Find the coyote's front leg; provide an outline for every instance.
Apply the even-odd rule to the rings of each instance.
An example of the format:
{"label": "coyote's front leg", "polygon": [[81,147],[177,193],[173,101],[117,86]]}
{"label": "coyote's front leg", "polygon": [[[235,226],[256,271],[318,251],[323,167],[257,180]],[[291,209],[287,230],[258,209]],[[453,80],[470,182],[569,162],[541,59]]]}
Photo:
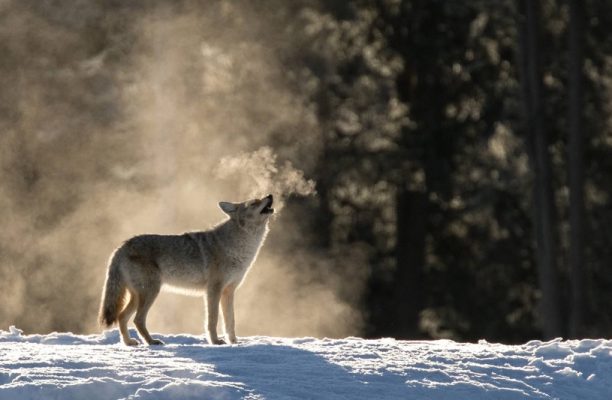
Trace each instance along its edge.
{"label": "coyote's front leg", "polygon": [[207,321],[207,336],[209,344],[226,344],[218,338],[217,333],[217,326],[219,311],[219,303],[221,295],[221,286],[216,284],[212,285],[209,285],[206,295]]}
{"label": "coyote's front leg", "polygon": [[235,285],[230,285],[223,290],[221,296],[221,304],[223,316],[226,339],[228,342],[233,344],[237,343],[237,340],[235,332],[234,305],[234,299]]}

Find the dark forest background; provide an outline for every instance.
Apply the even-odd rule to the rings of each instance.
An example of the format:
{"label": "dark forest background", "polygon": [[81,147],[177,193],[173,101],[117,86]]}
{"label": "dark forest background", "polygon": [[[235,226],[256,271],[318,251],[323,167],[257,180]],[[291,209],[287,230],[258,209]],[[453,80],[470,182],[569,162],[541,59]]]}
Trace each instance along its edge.
{"label": "dark forest background", "polygon": [[[254,134],[244,150],[268,144],[282,160],[290,160],[316,182],[317,196],[289,199],[286,208],[303,234],[300,249],[343,263],[345,255],[357,250],[368,266],[360,294],[347,293],[365,318],[358,334],[370,337],[479,339],[518,342],[532,338],[609,336],[612,331],[612,213],[610,205],[612,177],[612,2],[601,0],[508,0],[438,1],[434,0],[276,1],[23,1],[0,2],[0,122],[3,208],[17,214],[32,215],[38,230],[51,230],[83,200],[82,188],[93,181],[127,179],[109,176],[109,165],[129,158],[129,151],[105,153],[105,164],[81,159],[76,170],[55,170],[57,189],[51,193],[37,185],[45,179],[38,151],[47,139],[34,133],[44,128],[54,132],[56,162],[83,148],[91,150],[132,140],[116,88],[134,78],[127,69],[142,44],[135,38],[132,21],[155,10],[201,17],[204,31],[221,32],[193,44],[198,49],[212,37],[242,57],[238,72],[248,76],[252,46],[260,46],[277,67],[266,79],[281,83],[304,111],[299,124],[291,119],[266,127],[272,111],[253,110],[253,118],[266,134]],[[11,243],[22,239],[0,236],[1,290],[14,290],[8,279],[17,270],[44,261],[27,259],[28,266],[5,267],[19,253]],[[166,76],[170,83],[202,102],[215,102],[220,95],[201,89],[186,68],[184,76]],[[266,84],[247,87],[242,83],[234,85],[232,95],[248,91],[240,100],[256,105],[268,91]],[[45,329],[83,329],[83,325],[45,324]],[[34,98],[33,77],[46,93]],[[350,280],[351,268],[345,265],[340,273]],[[33,200],[39,195],[50,200],[41,205]],[[4,213],[4,226],[15,223]],[[156,58],[137,61],[155,65]],[[59,112],[71,118],[53,119]],[[111,245],[101,240],[99,245],[107,250]],[[48,302],[49,294],[35,301]],[[6,314],[3,321],[21,314]]]}

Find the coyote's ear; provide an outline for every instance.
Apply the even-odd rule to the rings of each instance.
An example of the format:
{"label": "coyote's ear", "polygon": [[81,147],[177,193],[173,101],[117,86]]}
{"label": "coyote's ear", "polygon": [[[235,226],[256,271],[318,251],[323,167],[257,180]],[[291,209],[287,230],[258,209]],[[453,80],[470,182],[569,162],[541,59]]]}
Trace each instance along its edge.
{"label": "coyote's ear", "polygon": [[230,214],[236,211],[237,209],[237,205],[233,203],[227,202],[219,202],[219,206],[223,212],[227,213],[225,214]]}

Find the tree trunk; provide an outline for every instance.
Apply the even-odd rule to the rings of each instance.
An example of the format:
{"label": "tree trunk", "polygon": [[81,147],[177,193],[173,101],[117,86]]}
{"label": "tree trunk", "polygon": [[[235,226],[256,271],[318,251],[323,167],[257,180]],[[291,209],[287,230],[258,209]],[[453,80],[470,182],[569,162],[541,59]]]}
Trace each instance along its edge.
{"label": "tree trunk", "polygon": [[550,158],[548,148],[548,136],[544,124],[544,119],[541,96],[542,82],[539,61],[538,27],[539,17],[539,2],[531,0],[520,0],[520,48],[522,84],[524,92],[524,96],[527,136],[527,143],[530,161],[534,176],[534,206],[536,250],[536,260],[538,272],[538,279],[541,295],[538,313],[543,336],[547,338],[562,336],[562,326],[560,313],[556,256],[557,252],[555,228],[555,217],[556,213],[552,185],[552,175]]}
{"label": "tree trunk", "polygon": [[396,201],[397,219],[396,269],[394,291],[394,302],[397,310],[394,331],[397,338],[413,339],[421,337],[419,326],[419,315],[422,308],[423,267],[425,262],[425,242],[427,217],[425,212],[427,203],[426,193],[403,189],[399,189]]}
{"label": "tree trunk", "polygon": [[584,176],[582,118],[582,106],[583,28],[583,3],[578,0],[569,0],[569,56],[568,65],[569,75],[568,79],[569,95],[568,113],[569,119],[568,146],[569,216],[570,227],[569,248],[569,264],[571,284],[571,299],[569,333],[571,337],[577,337],[583,334],[584,290],[584,200],[583,196]]}

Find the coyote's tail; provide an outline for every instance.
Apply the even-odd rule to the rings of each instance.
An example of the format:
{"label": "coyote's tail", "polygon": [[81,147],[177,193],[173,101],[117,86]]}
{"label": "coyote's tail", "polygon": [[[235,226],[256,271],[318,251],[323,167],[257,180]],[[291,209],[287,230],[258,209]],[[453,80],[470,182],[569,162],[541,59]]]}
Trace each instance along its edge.
{"label": "coyote's tail", "polygon": [[109,327],[113,325],[117,320],[118,314],[120,311],[126,289],[121,276],[117,254],[115,253],[111,258],[108,268],[107,276],[104,288],[99,315],[99,322],[102,326]]}

